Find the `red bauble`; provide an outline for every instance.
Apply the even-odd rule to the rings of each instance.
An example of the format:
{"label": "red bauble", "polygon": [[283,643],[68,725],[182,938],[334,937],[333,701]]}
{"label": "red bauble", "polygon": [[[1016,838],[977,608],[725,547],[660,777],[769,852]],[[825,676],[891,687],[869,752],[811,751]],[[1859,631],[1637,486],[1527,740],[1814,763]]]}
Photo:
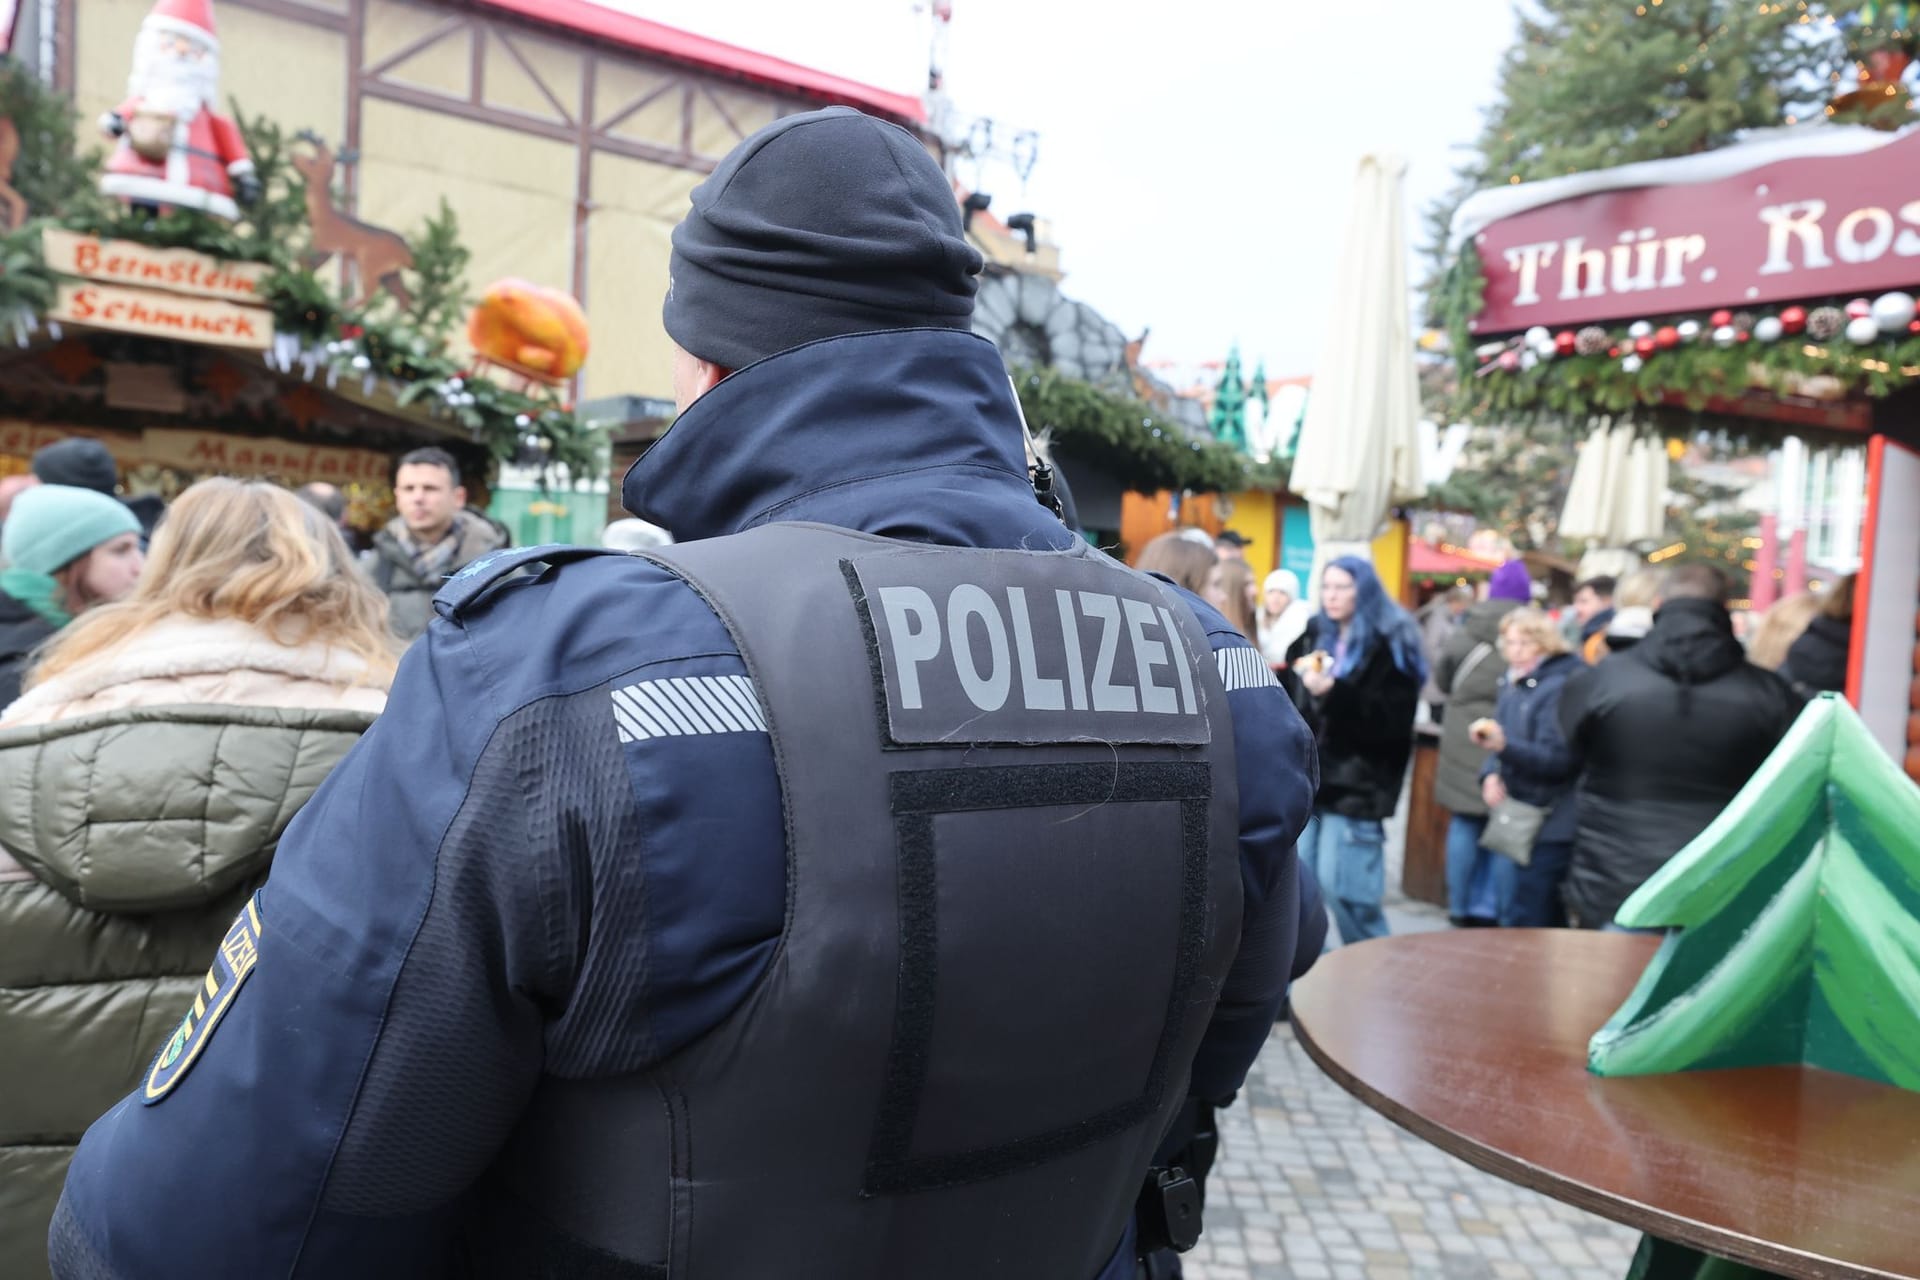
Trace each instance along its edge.
{"label": "red bauble", "polygon": [[1807,319],[1807,314],[1804,308],[1797,306],[1790,306],[1781,311],[1779,317],[1784,331],[1789,334],[1795,334],[1804,331]]}
{"label": "red bauble", "polygon": [[1613,345],[1608,348],[1608,354],[1609,358],[1619,358],[1621,348],[1617,345]]}
{"label": "red bauble", "polygon": [[1743,344],[1749,342],[1752,336],[1750,332],[1745,331],[1741,331],[1736,334],[1736,342]]}
{"label": "red bauble", "polygon": [[1679,345],[1680,339],[1677,329],[1672,326],[1663,326],[1657,330],[1654,336],[1654,343],[1661,349],[1670,349]]}
{"label": "red bauble", "polygon": [[1721,309],[1712,313],[1709,319],[1710,327],[1717,328],[1729,326],[1732,322],[1732,311],[1725,309]]}
{"label": "red bauble", "polygon": [[1577,337],[1574,331],[1566,330],[1555,335],[1554,342],[1557,353],[1562,356],[1567,356],[1575,354],[1577,345]]}
{"label": "red bauble", "polygon": [[1656,349],[1655,339],[1649,336],[1637,339],[1634,343],[1634,351],[1642,357],[1650,356]]}
{"label": "red bauble", "polygon": [[1862,318],[1870,316],[1872,312],[1871,302],[1864,298],[1858,298],[1849,302],[1845,308],[1846,313],[1849,318]]}
{"label": "red bauble", "polygon": [[1909,322],[1909,331],[1916,334],[1920,334],[1920,319]]}

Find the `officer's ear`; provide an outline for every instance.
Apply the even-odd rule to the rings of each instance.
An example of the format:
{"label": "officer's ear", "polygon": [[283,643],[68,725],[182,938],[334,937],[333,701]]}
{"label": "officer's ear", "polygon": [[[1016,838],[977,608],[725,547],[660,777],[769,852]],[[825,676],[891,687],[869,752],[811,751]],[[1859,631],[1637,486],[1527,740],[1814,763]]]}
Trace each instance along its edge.
{"label": "officer's ear", "polygon": [[693,355],[675,343],[673,347],[672,375],[675,398],[678,411],[683,412],[692,404],[731,374],[732,370]]}

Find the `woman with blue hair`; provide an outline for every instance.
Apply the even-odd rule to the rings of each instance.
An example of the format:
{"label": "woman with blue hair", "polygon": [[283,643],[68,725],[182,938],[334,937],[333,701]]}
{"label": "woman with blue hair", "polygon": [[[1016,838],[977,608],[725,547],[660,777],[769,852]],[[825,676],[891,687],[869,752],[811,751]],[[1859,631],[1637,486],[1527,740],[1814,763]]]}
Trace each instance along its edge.
{"label": "woman with blue hair", "polygon": [[1384,820],[1394,812],[1410,755],[1418,694],[1427,674],[1419,631],[1410,616],[1389,598],[1370,563],[1358,557],[1340,557],[1323,567],[1320,583],[1320,610],[1289,652],[1289,668],[1298,680],[1294,700],[1315,736],[1319,754],[1320,783],[1310,821],[1299,842],[1299,856],[1312,866],[1332,908],[1344,944],[1389,933],[1384,911]]}

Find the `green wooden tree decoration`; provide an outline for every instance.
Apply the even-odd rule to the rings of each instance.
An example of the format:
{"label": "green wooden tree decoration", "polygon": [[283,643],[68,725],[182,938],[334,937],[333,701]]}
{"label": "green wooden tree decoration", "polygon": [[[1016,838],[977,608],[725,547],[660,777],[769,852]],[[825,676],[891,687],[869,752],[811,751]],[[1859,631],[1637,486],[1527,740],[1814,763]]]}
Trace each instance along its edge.
{"label": "green wooden tree decoration", "polygon": [[1247,444],[1245,408],[1247,400],[1247,389],[1242,375],[1238,349],[1236,343],[1230,350],[1214,398],[1208,421],[1209,428],[1216,439],[1234,449],[1244,451]]}
{"label": "green wooden tree decoration", "polygon": [[1673,928],[1626,1003],[1589,1042],[1589,1069],[1610,1076],[1763,1065],[1805,1064],[1920,1091],[1920,789],[1902,773],[1843,699],[1828,693],[1812,701],[1784,740],[1719,818],[1625,902],[1615,919],[1626,927]]}

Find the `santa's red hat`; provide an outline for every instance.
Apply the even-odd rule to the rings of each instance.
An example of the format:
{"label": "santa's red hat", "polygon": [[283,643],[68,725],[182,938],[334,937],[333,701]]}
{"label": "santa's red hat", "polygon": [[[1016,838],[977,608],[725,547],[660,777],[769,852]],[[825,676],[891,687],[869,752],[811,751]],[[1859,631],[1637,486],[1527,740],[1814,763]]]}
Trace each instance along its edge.
{"label": "santa's red hat", "polygon": [[143,23],[143,27],[160,29],[192,37],[217,48],[218,41],[211,0],[157,0],[153,9]]}

